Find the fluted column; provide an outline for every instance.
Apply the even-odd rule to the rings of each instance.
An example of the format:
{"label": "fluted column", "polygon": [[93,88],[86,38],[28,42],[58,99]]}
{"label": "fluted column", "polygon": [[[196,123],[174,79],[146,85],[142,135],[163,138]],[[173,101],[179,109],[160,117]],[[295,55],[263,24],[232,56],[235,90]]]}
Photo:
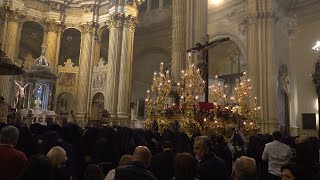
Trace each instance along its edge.
{"label": "fluted column", "polygon": [[133,55],[133,51],[134,33],[137,20],[136,18],[131,18],[130,16],[125,19],[124,23],[123,34],[122,43],[121,54],[120,69],[119,84],[118,103],[117,114],[119,118],[122,118],[129,119],[130,115],[131,90],[132,68]]}
{"label": "fluted column", "polygon": [[278,64],[276,58],[275,44],[276,40],[275,35],[275,25],[278,18],[273,9],[277,5],[275,0],[265,1],[262,3],[257,0],[248,0],[248,53],[248,75],[252,78],[254,95],[258,97],[261,108],[262,118],[260,123],[262,132],[271,132],[277,129],[279,124],[278,119],[278,109],[277,105],[278,93],[277,95],[278,87],[277,80]]}
{"label": "fluted column", "polygon": [[[19,26],[21,23],[25,15],[19,10],[17,9],[14,10],[8,7],[7,9],[6,7],[6,20],[7,24],[5,32],[4,42],[4,51],[11,60],[15,62],[18,53],[17,50],[18,39],[19,35],[18,34]],[[6,100],[6,101],[10,102],[13,97],[13,90],[12,92],[13,86],[13,82],[10,81],[10,76],[0,76],[0,96],[3,96]]]}
{"label": "fluted column", "polygon": [[173,9],[172,40],[172,71],[175,81],[179,81],[180,79],[180,74],[181,70],[185,67],[186,43],[186,39],[185,41],[186,35],[186,7],[187,1],[185,0],[173,0]]}
{"label": "fluted column", "polygon": [[194,36],[193,46],[195,46],[195,43],[200,42],[200,43],[204,43],[203,41],[205,37],[207,34],[207,29],[208,19],[207,21],[208,13],[208,1],[206,0],[198,0],[193,2],[195,3],[194,6],[195,9],[194,14],[194,24],[193,28]]}
{"label": "fluted column", "polygon": [[109,40],[108,59],[106,88],[105,103],[105,107],[109,112],[111,116],[112,117],[116,117],[117,111],[118,96],[119,82],[120,63],[121,51],[121,45],[122,41],[123,31],[124,16],[121,14],[114,14],[112,15],[111,15],[108,21],[109,35]]}
{"label": "fluted column", "polygon": [[93,38],[92,34],[93,32],[93,28],[92,24],[88,23],[84,24],[80,24],[81,35],[81,49],[80,53],[79,72],[79,80],[77,96],[77,103],[76,107],[77,111],[77,117],[79,120],[84,119],[87,112],[88,97],[89,77],[91,56],[92,42]]}
{"label": "fluted column", "polygon": [[56,57],[58,48],[57,45],[59,43],[57,43],[59,35],[62,29],[62,28],[61,24],[52,19],[46,19],[45,22],[46,28],[45,26],[46,38],[46,42],[44,42],[47,48],[45,56],[48,61],[50,67],[55,68],[56,70],[57,66]]}

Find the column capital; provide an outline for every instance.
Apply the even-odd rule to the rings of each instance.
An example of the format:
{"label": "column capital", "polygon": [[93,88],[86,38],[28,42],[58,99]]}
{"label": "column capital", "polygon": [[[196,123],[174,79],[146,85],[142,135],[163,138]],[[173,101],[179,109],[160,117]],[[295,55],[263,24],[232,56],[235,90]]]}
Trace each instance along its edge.
{"label": "column capital", "polygon": [[9,22],[15,22],[19,24],[21,24],[23,20],[23,19],[26,15],[26,13],[18,9],[19,8],[14,9],[8,6],[6,7],[5,8],[6,16],[6,20]]}
{"label": "column capital", "polygon": [[124,14],[116,13],[118,14],[113,14],[108,18],[107,23],[108,28],[110,29],[123,27],[125,18],[125,15]]}
{"label": "column capital", "polygon": [[136,27],[136,25],[138,22],[138,21],[137,17],[127,16],[125,19],[124,23],[124,27],[129,29],[130,31],[134,32]]}
{"label": "column capital", "polygon": [[80,30],[83,35],[88,34],[92,34],[94,32],[95,26],[92,22],[87,22],[85,23],[80,23]]}
{"label": "column capital", "polygon": [[45,31],[48,32],[54,32],[59,33],[64,29],[64,25],[57,21],[53,19],[45,19],[44,21],[45,27]]}

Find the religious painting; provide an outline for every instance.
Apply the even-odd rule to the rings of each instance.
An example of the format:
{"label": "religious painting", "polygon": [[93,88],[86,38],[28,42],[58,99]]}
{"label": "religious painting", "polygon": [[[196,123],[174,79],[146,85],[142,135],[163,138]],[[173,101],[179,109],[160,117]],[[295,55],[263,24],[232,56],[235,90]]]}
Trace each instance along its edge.
{"label": "religious painting", "polygon": [[76,73],[59,73],[59,78],[58,85],[61,86],[70,87],[74,87],[76,78]]}
{"label": "religious painting", "polygon": [[104,85],[106,80],[106,74],[103,74],[99,73],[94,76],[93,86],[96,87],[100,87]]}

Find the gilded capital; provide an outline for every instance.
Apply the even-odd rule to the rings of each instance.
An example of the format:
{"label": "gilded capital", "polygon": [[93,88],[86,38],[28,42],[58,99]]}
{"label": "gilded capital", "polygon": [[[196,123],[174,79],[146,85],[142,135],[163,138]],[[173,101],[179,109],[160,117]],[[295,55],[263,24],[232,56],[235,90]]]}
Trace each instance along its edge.
{"label": "gilded capital", "polygon": [[129,16],[125,18],[124,25],[125,28],[129,28],[130,31],[134,32],[136,27],[136,25],[138,22],[138,21],[137,17],[135,17]]}
{"label": "gilded capital", "polygon": [[12,8],[8,6],[6,7],[5,8],[6,16],[6,20],[9,22],[15,22],[19,24],[21,24],[21,23],[23,19],[26,15],[26,13],[22,11],[17,8],[18,9],[12,9]]}
{"label": "gilded capital", "polygon": [[82,34],[90,34],[88,33],[92,34],[93,33],[95,29],[94,24],[90,22],[88,22],[80,24],[80,30]]}
{"label": "gilded capital", "polygon": [[47,19],[44,21],[45,25],[45,31],[48,32],[53,32],[60,33],[64,27],[63,26],[61,23],[56,21],[57,20],[51,19]]}
{"label": "gilded capital", "polygon": [[122,27],[123,27],[125,18],[124,14],[113,14],[108,18],[107,23],[107,25],[109,29],[117,28]]}

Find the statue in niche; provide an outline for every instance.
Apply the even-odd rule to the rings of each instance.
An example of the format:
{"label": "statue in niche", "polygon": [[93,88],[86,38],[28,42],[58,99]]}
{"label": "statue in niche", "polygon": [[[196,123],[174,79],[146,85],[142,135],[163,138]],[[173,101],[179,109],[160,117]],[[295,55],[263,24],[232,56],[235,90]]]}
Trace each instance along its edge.
{"label": "statue in niche", "polygon": [[26,85],[22,85],[18,83],[18,82],[14,80],[15,83],[18,87],[18,89],[16,93],[15,94],[16,101],[14,103],[14,107],[17,108],[24,108],[22,107],[23,103],[22,105],[25,95],[25,89],[29,84],[28,82]]}

